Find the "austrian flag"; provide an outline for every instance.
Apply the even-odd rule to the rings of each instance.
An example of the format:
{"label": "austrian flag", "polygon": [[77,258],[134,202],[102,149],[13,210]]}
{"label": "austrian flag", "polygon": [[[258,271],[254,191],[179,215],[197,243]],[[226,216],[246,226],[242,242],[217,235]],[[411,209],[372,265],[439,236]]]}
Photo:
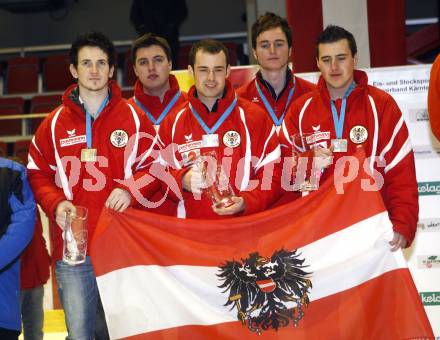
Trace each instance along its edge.
{"label": "austrian flag", "polygon": [[180,219],[132,209],[122,214],[107,210],[103,210],[92,244],[91,253],[111,339],[118,339],[278,339],[426,339],[434,336],[401,251],[391,252],[389,244],[393,234],[392,227],[379,192],[361,190],[361,179],[371,178],[361,172],[353,182],[344,185],[344,194],[337,194],[332,179],[322,184],[319,190],[289,204],[253,215],[220,220],[202,220]]}

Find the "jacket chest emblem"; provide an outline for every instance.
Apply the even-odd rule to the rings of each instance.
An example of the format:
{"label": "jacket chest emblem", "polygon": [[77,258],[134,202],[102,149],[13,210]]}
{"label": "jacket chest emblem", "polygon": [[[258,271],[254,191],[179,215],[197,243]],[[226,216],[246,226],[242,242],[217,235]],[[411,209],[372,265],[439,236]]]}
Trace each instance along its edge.
{"label": "jacket chest emblem", "polygon": [[231,130],[229,131],[227,131],[223,136],[223,142],[225,146],[232,148],[234,148],[240,145],[241,141],[241,137],[239,133],[237,131]]}
{"label": "jacket chest emblem", "polygon": [[110,136],[110,141],[113,146],[119,148],[125,147],[127,145],[128,141],[128,135],[126,131],[117,129],[113,131]]}
{"label": "jacket chest emblem", "polygon": [[364,143],[367,140],[368,136],[368,132],[366,128],[364,126],[360,125],[355,125],[357,126],[352,127],[350,131],[350,139],[353,143],[358,144]]}

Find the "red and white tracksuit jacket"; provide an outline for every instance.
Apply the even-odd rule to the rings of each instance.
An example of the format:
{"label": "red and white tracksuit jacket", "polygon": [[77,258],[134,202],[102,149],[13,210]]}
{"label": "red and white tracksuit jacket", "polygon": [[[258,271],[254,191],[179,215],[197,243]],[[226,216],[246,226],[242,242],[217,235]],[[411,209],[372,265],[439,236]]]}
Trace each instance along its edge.
{"label": "red and white tracksuit jacket", "polygon": [[[289,109],[293,102],[303,95],[315,89],[317,85],[296,76],[292,73],[292,77],[282,95],[276,100],[275,100],[266,86],[261,81],[257,73],[255,78],[246,84],[237,89],[237,93],[240,97],[257,104],[266,112],[267,111],[262,99],[261,99],[256,86],[256,82],[258,82],[260,88],[266,98],[273,109],[277,118],[281,118],[287,103],[289,92],[292,88],[295,81],[295,89],[291,100],[286,111]],[[267,113],[269,117],[271,116]]]}
{"label": "red and white tracksuit jacket", "polygon": [[[401,233],[406,239],[409,245],[413,240],[415,234],[418,217],[418,193],[413,152],[407,128],[400,110],[393,98],[385,92],[368,84],[367,74],[362,71],[354,70],[354,79],[356,86],[347,99],[345,118],[343,129],[342,138],[348,140],[348,147],[347,152],[332,153],[334,157],[332,166],[324,171],[322,180],[333,173],[334,165],[340,157],[354,154],[357,146],[362,144],[365,148],[367,157],[371,157],[368,166],[379,172],[383,177],[384,183],[380,191],[382,195],[395,231]],[[292,156],[292,144],[290,136],[296,133],[314,133],[317,141],[326,147],[330,147],[331,140],[336,138],[329,94],[324,80],[321,76],[316,91],[304,96],[294,103],[285,118],[280,135],[280,141],[283,155]],[[341,98],[335,104],[339,115],[341,107]],[[373,157],[378,157],[379,161],[385,162],[384,167],[375,162]]]}
{"label": "red and white tracksuit jacket", "polygon": [[[174,75],[170,74],[169,77],[169,82],[170,88],[165,94],[162,103],[159,97],[155,96],[151,96],[143,92],[143,87],[139,80],[136,81],[134,88],[134,96],[128,100],[129,103],[138,107],[135,101],[135,99],[139,101],[153,116],[157,120],[162,112],[178,91],[180,91],[178,81]],[[187,100],[187,95],[185,92],[181,92],[181,95],[168,113],[167,115],[180,110],[183,106]],[[140,106],[139,108],[142,113],[142,109]]]}
{"label": "red and white tracksuit jacket", "polygon": [[[90,243],[101,210],[110,193],[117,187],[127,188],[125,184],[117,181],[131,179],[133,172],[140,168],[145,168],[153,161],[151,153],[153,149],[155,134],[153,127],[144,116],[138,114],[135,109],[122,98],[120,87],[112,80],[109,84],[109,101],[98,117],[92,122],[92,148],[97,149],[97,160],[93,162],[81,162],[81,150],[86,148],[86,114],[78,99],[77,85],[70,86],[63,95],[63,104],[57,108],[42,122],[35,135],[30,147],[28,168],[29,180],[37,201],[50,219],[54,221],[54,215],[57,205],[64,200],[70,200],[73,204],[88,207],[88,239]],[[57,227],[52,229],[53,260],[61,259],[62,247],[61,229]],[[147,132],[149,136],[140,138],[140,132]]]}
{"label": "red and white tracksuit jacket", "polygon": [[[142,107],[137,105],[136,101],[140,102],[143,107],[148,110],[153,117],[157,120],[178,91],[180,91],[178,81],[174,75],[170,74],[169,77],[169,81],[170,89],[165,94],[162,103],[159,97],[146,94],[143,90],[142,83],[138,80],[136,81],[134,89],[134,96],[127,101],[136,108],[140,114],[147,116]],[[159,214],[175,216],[177,207],[176,202],[164,196],[164,192],[158,190],[149,200],[152,204],[148,209],[153,212]],[[187,94],[181,91],[181,94],[175,103],[166,115],[171,115],[182,109],[187,100]],[[157,131],[160,128],[160,123],[154,127]],[[138,208],[146,208],[139,204]],[[139,173],[136,177],[137,178],[143,174]],[[166,183],[162,184],[166,187]]]}
{"label": "red and white tracksuit jacket", "polygon": [[[236,195],[244,198],[246,207],[243,214],[248,214],[264,210],[272,204],[279,196],[280,174],[280,149],[275,127],[266,114],[257,106],[243,99],[238,99],[237,104],[228,117],[214,133],[218,135],[219,146],[215,147],[203,147],[202,139],[205,132],[189,108],[190,103],[200,115],[208,127],[212,127],[233,101],[236,95],[230,84],[227,80],[225,96],[217,101],[217,112],[208,112],[207,108],[197,99],[195,87],[191,88],[188,94],[189,101],[181,111],[176,114],[167,117],[160,126],[159,138],[164,148],[163,157],[166,163],[172,168],[171,172],[184,199],[179,201],[177,217],[217,219],[226,217],[217,215],[212,209],[212,201],[203,193],[199,201],[193,194],[182,190],[182,178],[189,168],[187,161],[192,159],[192,155],[196,156],[214,150],[218,161],[229,174],[229,181]],[[177,200],[177,196],[172,193],[171,198]]]}

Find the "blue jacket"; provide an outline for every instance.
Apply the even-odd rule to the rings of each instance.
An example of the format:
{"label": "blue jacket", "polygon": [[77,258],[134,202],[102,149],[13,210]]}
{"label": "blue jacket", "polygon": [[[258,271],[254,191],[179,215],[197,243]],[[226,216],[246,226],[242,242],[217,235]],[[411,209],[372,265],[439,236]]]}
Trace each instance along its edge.
{"label": "blue jacket", "polygon": [[33,195],[26,177],[26,172],[24,167],[12,161],[0,157],[0,328],[15,330],[21,331],[20,302],[20,267],[19,256],[31,239],[33,234],[35,219],[36,206]]}

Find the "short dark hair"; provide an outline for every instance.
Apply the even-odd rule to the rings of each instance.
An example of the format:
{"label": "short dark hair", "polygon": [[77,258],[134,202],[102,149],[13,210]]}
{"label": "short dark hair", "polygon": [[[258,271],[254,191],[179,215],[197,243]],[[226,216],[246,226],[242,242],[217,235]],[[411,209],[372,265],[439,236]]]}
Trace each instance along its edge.
{"label": "short dark hair", "polygon": [[228,50],[223,43],[219,41],[211,39],[204,39],[206,40],[201,40],[193,44],[190,51],[189,56],[189,64],[193,69],[195,63],[196,53],[200,50],[207,53],[212,54],[216,54],[222,52],[224,52],[226,59],[226,65],[228,66],[230,63],[229,54]]}
{"label": "short dark hair", "polygon": [[134,41],[131,49],[132,61],[134,65],[136,61],[136,54],[139,48],[146,48],[152,46],[159,46],[163,50],[169,62],[172,59],[171,54],[171,49],[166,39],[152,33],[148,33],[141,36]]}
{"label": "short dark hair", "polygon": [[93,47],[97,47],[101,49],[108,57],[108,61],[110,67],[114,65],[115,52],[115,48],[111,40],[101,32],[92,31],[79,35],[76,40],[72,43],[69,54],[70,59],[70,63],[77,67],[78,61],[78,53],[81,48],[86,46]]}
{"label": "short dark hair", "polygon": [[259,35],[264,32],[273,29],[280,27],[285,35],[289,47],[293,46],[292,45],[292,32],[287,20],[271,12],[266,12],[264,15],[260,16],[252,26],[251,33],[252,42],[252,46],[255,50],[256,46],[256,41]]}
{"label": "short dark hair", "polygon": [[352,33],[348,31],[341,27],[333,25],[328,25],[324,30],[318,37],[316,45],[316,57],[319,58],[319,45],[324,44],[336,42],[345,39],[347,40],[351,53],[353,57],[357,54],[357,47],[355,39]]}

